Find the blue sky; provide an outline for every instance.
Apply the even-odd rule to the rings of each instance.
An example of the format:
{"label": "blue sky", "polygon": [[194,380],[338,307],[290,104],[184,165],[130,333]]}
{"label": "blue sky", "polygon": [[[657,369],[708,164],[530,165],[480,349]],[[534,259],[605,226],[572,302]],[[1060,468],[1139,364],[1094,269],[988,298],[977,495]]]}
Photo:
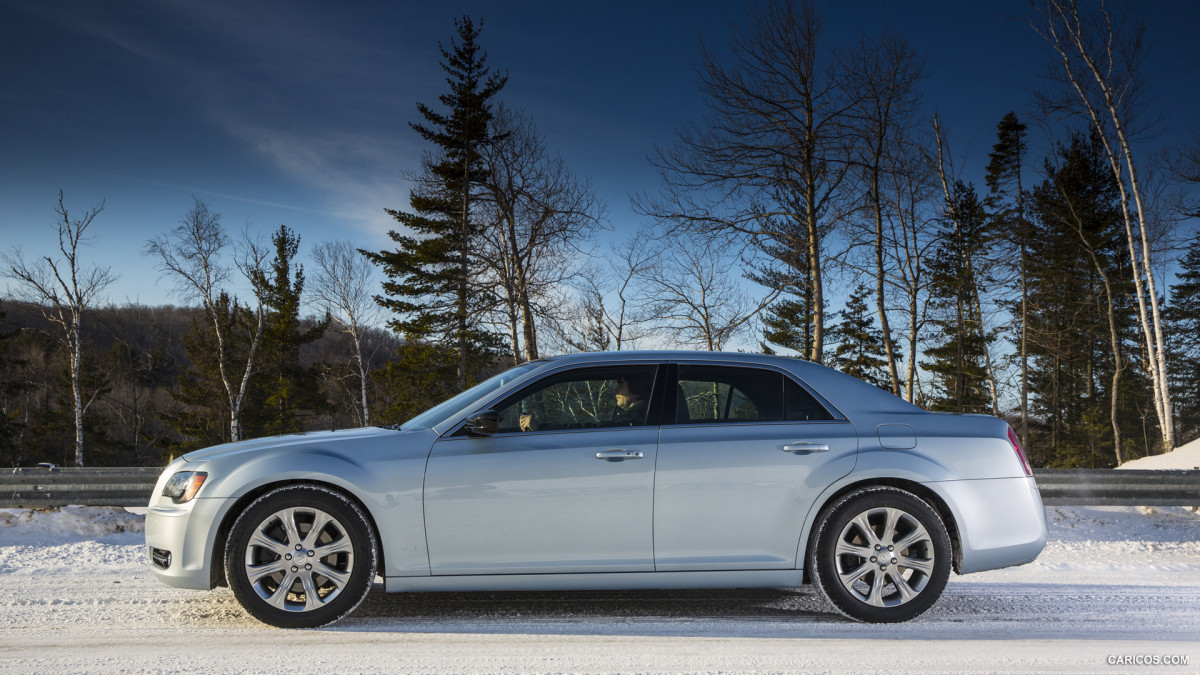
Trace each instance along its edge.
{"label": "blue sky", "polygon": [[[121,278],[110,289],[110,300],[158,304],[176,301],[141,251],[146,239],[172,228],[196,195],[208,203],[234,232],[247,223],[264,234],[286,223],[308,244],[344,237],[365,248],[385,247],[392,222],[382,209],[406,207],[408,187],[401,174],[415,167],[424,148],[410,127],[418,101],[434,104],[444,85],[436,43],[449,43],[455,18],[465,13],[484,23],[481,39],[491,65],[510,74],[501,100],[528,113],[574,172],[591,178],[617,234],[633,231],[641,222],[629,205],[629,194],[658,185],[646,158],[655,144],[671,144],[675,129],[702,110],[693,69],[700,37],[719,48],[747,9],[742,2],[330,2],[242,0],[238,2],[0,0],[0,249],[18,245],[29,255],[41,255],[55,246],[52,210],[61,187],[70,208],[82,210],[106,198],[107,210],[95,221],[92,260],[113,266]],[[818,2],[829,46],[847,46],[884,29],[905,35],[925,57],[925,107],[940,114],[950,131],[953,152],[967,179],[979,180],[999,118],[1010,109],[1026,115],[1048,59],[1047,48],[1027,26],[1003,14],[1027,15],[1031,10],[1025,2],[875,2]],[[1147,3],[1154,105],[1165,113],[1156,147],[1191,139],[1200,105],[1200,70],[1193,35],[1200,26],[1200,2]],[[1033,130],[1034,151],[1045,143]]]}

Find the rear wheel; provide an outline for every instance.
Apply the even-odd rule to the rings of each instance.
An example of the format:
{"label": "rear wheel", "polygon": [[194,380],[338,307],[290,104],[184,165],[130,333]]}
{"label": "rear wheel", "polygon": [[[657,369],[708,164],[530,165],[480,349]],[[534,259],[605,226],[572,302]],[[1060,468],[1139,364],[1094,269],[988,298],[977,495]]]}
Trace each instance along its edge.
{"label": "rear wheel", "polygon": [[898,622],[914,618],[932,606],[944,589],[950,572],[952,549],[946,527],[935,510],[917,496],[897,488],[878,486],[855,491],[843,497],[819,517],[809,555],[808,563],[811,577],[826,599],[840,612],[851,619],[868,622]]}
{"label": "rear wheel", "polygon": [[279,627],[291,628],[324,626],[342,618],[358,606],[369,591],[376,572],[375,534],[361,509],[341,494],[326,488],[308,485],[293,485],[272,490],[254,501],[236,520],[227,539],[225,565],[227,578],[235,595],[248,612],[265,623]]}

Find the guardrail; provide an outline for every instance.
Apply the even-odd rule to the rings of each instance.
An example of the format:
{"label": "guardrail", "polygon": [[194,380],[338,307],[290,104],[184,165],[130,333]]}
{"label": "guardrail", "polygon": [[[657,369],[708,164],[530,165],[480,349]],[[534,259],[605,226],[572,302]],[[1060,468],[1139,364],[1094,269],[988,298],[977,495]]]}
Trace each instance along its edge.
{"label": "guardrail", "polygon": [[1077,505],[1200,506],[1200,470],[1152,470],[1034,469],[1035,476],[1045,505]]}
{"label": "guardrail", "polygon": [[[162,468],[149,467],[89,468],[34,468],[0,469],[0,508],[50,508],[68,505],[108,506],[146,506]],[[1035,473],[1044,503],[1048,505],[1128,505],[1151,506],[1161,505],[1200,506],[1200,470],[1158,471],[1080,470],[1036,469]]]}
{"label": "guardrail", "polygon": [[71,505],[102,506],[146,506],[162,467],[65,467],[39,468],[0,469],[0,508],[50,508]]}

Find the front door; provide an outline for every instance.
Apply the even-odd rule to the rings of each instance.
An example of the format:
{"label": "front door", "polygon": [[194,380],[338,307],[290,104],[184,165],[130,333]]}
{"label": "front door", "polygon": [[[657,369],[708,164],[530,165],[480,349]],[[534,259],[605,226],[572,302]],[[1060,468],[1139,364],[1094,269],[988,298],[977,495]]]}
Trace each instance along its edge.
{"label": "front door", "polygon": [[431,572],[436,575],[609,572],[653,571],[652,509],[658,433],[654,387],[657,365],[589,367],[553,373],[496,404],[501,419],[499,432],[487,438],[453,434],[434,443],[428,463],[425,484],[425,517]]}

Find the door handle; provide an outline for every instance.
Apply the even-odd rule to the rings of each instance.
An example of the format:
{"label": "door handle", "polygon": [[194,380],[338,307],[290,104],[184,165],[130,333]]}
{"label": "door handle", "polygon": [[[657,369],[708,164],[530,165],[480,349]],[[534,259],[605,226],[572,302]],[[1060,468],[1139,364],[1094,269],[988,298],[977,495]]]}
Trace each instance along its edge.
{"label": "door handle", "polygon": [[596,458],[611,462],[618,461],[623,461],[629,459],[640,459],[644,457],[643,452],[620,449],[614,449],[595,453]]}
{"label": "door handle", "polygon": [[785,452],[796,454],[807,454],[819,452],[828,452],[830,449],[827,444],[819,444],[802,441],[799,441],[784,445],[780,448]]}

